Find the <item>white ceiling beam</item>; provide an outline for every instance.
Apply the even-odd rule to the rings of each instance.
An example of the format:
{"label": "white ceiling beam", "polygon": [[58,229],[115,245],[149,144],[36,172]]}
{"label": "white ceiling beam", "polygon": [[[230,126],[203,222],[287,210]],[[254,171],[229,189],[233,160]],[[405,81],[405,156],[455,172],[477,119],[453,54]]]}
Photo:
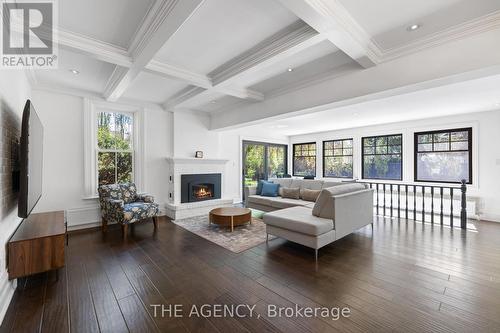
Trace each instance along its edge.
{"label": "white ceiling beam", "polygon": [[[297,21],[259,44],[212,71],[208,76],[212,78],[213,87],[204,91],[200,91],[199,95],[193,95],[192,98],[203,100],[214,91],[241,98],[257,101],[261,101],[265,98],[262,93],[249,90],[245,88],[236,88],[241,77],[245,75],[251,75],[263,69],[282,62],[286,59],[304,50],[325,40],[326,38],[319,34],[309,26],[301,21]],[[191,102],[188,98],[175,106],[182,107]],[[166,104],[173,105],[173,101],[168,100]],[[239,90],[241,95],[237,95]]]}
{"label": "white ceiling beam", "polygon": [[346,9],[340,4],[338,0],[278,0],[281,4],[292,12],[313,28],[330,40],[333,44],[365,68],[369,68],[379,63],[381,53],[377,46],[372,42],[371,38],[357,22],[352,17]]}
{"label": "white ceiling beam", "polygon": [[129,68],[120,67],[115,70],[107,85],[103,96],[108,100],[113,101],[117,100],[125,91],[132,82],[153,58],[154,56],[191,16],[205,0],[157,0],[150,9],[137,32],[128,51],[134,60]]}

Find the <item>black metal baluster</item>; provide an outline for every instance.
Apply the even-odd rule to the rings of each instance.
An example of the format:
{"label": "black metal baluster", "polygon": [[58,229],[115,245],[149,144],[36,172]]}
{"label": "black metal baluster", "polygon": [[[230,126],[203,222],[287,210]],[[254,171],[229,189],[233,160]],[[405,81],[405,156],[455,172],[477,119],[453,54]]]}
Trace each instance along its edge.
{"label": "black metal baluster", "polygon": [[405,185],[405,218],[408,219],[408,185]]}
{"label": "black metal baluster", "polygon": [[377,196],[376,200],[377,208],[376,206],[377,215],[379,215],[379,185],[377,182],[376,187],[376,196]]}
{"label": "black metal baluster", "polygon": [[434,187],[431,187],[431,222],[433,225],[434,221]]}
{"label": "black metal baluster", "polygon": [[467,191],[466,185],[466,181],[464,178],[461,182],[461,212],[460,216],[461,222],[461,228],[466,230],[467,226],[467,219],[466,200],[466,189]]}
{"label": "black metal baluster", "polygon": [[386,184],[383,184],[383,215],[385,218],[386,214],[386,200],[385,196],[386,192]]}
{"label": "black metal baluster", "polygon": [[416,187],[414,184],[413,189],[413,218],[416,222],[417,219],[416,212]]}
{"label": "black metal baluster", "polygon": [[400,203],[400,186],[398,183],[397,187],[398,193],[398,218],[402,217],[401,216]]}
{"label": "black metal baluster", "polygon": [[425,222],[425,186],[422,186],[422,221]]}
{"label": "black metal baluster", "polygon": [[443,205],[443,201],[444,191],[443,187],[440,187],[440,224],[443,225],[444,220]]}
{"label": "black metal baluster", "polygon": [[390,216],[392,219],[393,215],[393,186],[394,185],[390,184]]}
{"label": "black metal baluster", "polygon": [[453,188],[450,188],[450,227],[453,227],[453,217],[454,219],[453,214]]}

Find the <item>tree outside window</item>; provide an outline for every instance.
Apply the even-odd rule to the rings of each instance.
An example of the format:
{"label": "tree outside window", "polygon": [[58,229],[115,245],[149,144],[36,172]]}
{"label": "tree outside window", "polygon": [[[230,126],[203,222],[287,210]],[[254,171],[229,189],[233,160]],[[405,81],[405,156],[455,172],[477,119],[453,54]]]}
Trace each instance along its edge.
{"label": "tree outside window", "polygon": [[293,144],[293,176],[316,176],[316,143],[312,142],[313,143],[309,143]]}
{"label": "tree outside window", "polygon": [[362,141],[363,179],[399,180],[402,180],[402,134],[397,135],[392,135],[368,137],[362,138]]}
{"label": "tree outside window", "polygon": [[97,116],[97,158],[98,184],[102,185],[127,182],[133,181],[133,172],[134,168],[133,161],[134,152],[133,139],[133,116],[129,114],[108,112],[99,112]]}

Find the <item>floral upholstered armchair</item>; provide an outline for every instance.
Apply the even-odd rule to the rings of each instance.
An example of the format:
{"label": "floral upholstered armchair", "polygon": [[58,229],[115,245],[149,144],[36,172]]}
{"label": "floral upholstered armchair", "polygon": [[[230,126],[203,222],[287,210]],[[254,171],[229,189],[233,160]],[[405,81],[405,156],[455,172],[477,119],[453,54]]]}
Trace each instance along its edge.
{"label": "floral upholstered armchair", "polygon": [[154,202],[154,198],[149,195],[143,195],[137,194],[137,190],[134,183],[122,183],[124,184],[101,185],[98,190],[102,215],[102,228],[103,232],[107,232],[107,224],[111,222],[115,222],[121,225],[124,239],[126,238],[128,230],[128,225],[146,219],[152,218],[156,231],[157,225],[157,216],[159,212],[159,205]]}

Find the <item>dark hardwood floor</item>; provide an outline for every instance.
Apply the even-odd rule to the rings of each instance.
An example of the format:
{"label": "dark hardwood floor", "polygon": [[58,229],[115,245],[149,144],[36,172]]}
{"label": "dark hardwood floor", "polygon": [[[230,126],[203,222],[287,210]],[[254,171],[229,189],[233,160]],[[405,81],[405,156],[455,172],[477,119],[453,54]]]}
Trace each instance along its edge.
{"label": "dark hardwood floor", "polygon": [[[500,332],[500,224],[483,222],[474,223],[478,231],[465,231],[407,221],[378,218],[373,228],[367,227],[320,250],[319,262],[315,264],[313,250],[278,239],[236,255],[161,218],[157,232],[154,236],[152,223],[137,225],[126,243],[122,241],[119,228],[111,226],[105,238],[98,229],[70,234],[66,257],[66,267],[60,271],[60,278],[56,282],[55,273],[39,274],[21,281],[1,327],[0,332],[171,332],[483,332]],[[270,318],[266,310],[268,305],[291,306],[297,304],[302,307],[347,307],[352,311],[350,317],[337,320],[329,318]],[[241,304],[254,305],[259,317],[233,318],[187,318],[192,304]],[[152,304],[184,304],[184,318],[154,316]]]}

